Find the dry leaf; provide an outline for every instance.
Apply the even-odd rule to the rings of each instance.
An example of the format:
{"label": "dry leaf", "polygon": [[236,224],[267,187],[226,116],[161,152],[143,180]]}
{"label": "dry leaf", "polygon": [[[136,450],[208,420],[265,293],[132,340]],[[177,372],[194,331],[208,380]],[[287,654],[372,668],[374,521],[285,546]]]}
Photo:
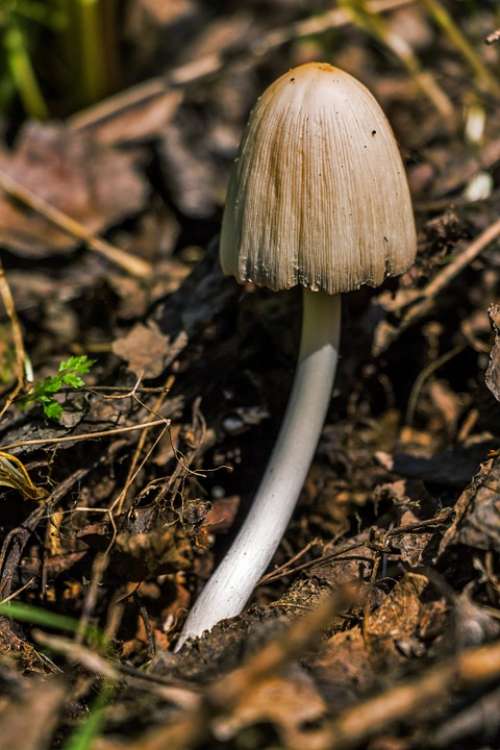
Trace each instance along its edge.
{"label": "dry leaf", "polygon": [[44,750],[48,750],[51,737],[60,711],[67,696],[67,688],[59,682],[38,680],[32,682],[23,692],[19,700],[9,700],[3,699],[0,717],[0,750]]}
{"label": "dry leaf", "polygon": [[183,95],[181,91],[168,91],[164,94],[154,98],[149,102],[141,102],[140,106],[126,108],[118,111],[116,115],[99,122],[88,129],[99,143],[109,145],[138,143],[158,137],[167,127],[182,101]]}
{"label": "dry leaf", "polygon": [[367,614],[364,626],[364,632],[365,642],[369,653],[375,664],[386,666],[401,660],[401,652],[407,653],[411,645],[421,617],[421,608],[420,595],[428,583],[428,579],[424,576],[411,573],[406,573],[387,596],[376,610]]}
{"label": "dry leaf", "polygon": [[375,677],[361,629],[358,625],[349,630],[336,633],[329,639],[317,658],[308,664],[321,687],[323,694],[327,695],[329,703],[338,711],[357,697],[360,691],[366,691],[374,681]]}
{"label": "dry leaf", "polygon": [[467,510],[461,523],[457,541],[464,544],[481,549],[490,549],[500,553],[500,457],[497,452],[496,457],[482,465],[480,473],[472,482],[473,495],[469,501]]}
{"label": "dry leaf", "polygon": [[237,494],[232,496],[221,498],[214,501],[212,507],[207,514],[203,522],[203,527],[207,528],[212,533],[217,533],[227,531],[232,525],[236,516],[240,503],[240,498]]}
{"label": "dry leaf", "polygon": [[[29,122],[22,130],[13,153],[0,152],[0,169],[47,202],[82,224],[92,232],[97,233],[141,209],[146,199],[147,186],[135,169],[136,157],[96,143],[92,137],[83,133],[73,132],[61,125]],[[28,212],[0,193],[0,242],[28,257],[38,257],[71,249],[78,241],[52,226],[42,217]]]}
{"label": "dry leaf", "polygon": [[314,736],[322,734],[321,729],[312,729],[308,727],[319,721],[326,713],[326,704],[306,672],[298,668],[294,668],[285,675],[277,675],[271,676],[246,692],[229,717],[218,719],[213,723],[213,731],[217,738],[224,741],[234,737],[243,727],[262,722],[272,722],[278,730],[287,748],[315,748]]}
{"label": "dry leaf", "polygon": [[158,328],[153,322],[148,325],[136,324],[129,333],[113,342],[112,349],[113,353],[127,362],[128,369],[132,371],[137,377],[150,378],[158,377],[164,371],[166,356],[169,350],[169,339],[161,334]]}
{"label": "dry leaf", "polygon": [[485,381],[488,388],[498,401],[500,401],[500,304],[490,305],[490,307],[488,311],[495,335],[495,341],[490,353],[490,360],[485,375]]}
{"label": "dry leaf", "polygon": [[0,485],[18,490],[26,498],[32,500],[41,500],[47,495],[46,491],[33,483],[26,469],[20,460],[15,456],[5,452],[0,451]]}

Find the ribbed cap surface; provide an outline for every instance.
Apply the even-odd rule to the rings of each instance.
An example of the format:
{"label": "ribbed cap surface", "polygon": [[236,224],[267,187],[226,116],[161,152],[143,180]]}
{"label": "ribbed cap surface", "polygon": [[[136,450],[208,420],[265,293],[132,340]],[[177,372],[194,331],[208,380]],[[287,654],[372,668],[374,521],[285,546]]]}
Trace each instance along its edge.
{"label": "ribbed cap surface", "polygon": [[309,63],[291,70],[272,84],[258,101],[251,115],[230,180],[222,228],[220,251],[223,270],[241,282],[251,281],[278,291],[298,284],[332,294],[357,289],[361,284],[379,285],[386,275],[400,274],[412,264],[416,251],[416,237],[412,207],[406,177],[396,141],[385,115],[371,93],[357,80],[345,72],[324,63]]}

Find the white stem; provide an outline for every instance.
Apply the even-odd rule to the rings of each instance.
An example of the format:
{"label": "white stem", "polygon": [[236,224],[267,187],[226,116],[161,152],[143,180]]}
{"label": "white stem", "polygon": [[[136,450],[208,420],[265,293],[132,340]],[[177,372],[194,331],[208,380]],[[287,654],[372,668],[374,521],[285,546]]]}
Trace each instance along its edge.
{"label": "white stem", "polygon": [[283,423],[265,473],[251,508],[232,545],[201,593],[189,614],[176,648],[177,651],[189,637],[198,636],[221,620],[238,615],[249,599],[258,581],[268,566],[287,528],[312,460],[322,428],[330,400],[337,362],[340,327],[340,297],[304,290],[301,345],[295,378]]}

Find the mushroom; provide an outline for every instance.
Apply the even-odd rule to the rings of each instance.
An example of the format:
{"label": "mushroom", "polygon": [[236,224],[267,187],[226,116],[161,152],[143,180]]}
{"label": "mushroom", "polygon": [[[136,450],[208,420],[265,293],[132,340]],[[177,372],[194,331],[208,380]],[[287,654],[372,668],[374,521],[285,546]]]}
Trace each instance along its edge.
{"label": "mushroom", "polygon": [[391,127],[374,97],[360,82],[342,70],[325,63],[308,63],[293,69],[274,82],[259,99],[251,115],[230,180],[221,233],[220,254],[223,271],[242,283],[251,282],[276,291],[303,286],[303,326],[295,379],[281,430],[253,504],[234,542],[201,593],[188,617],[176,648],[180,648],[188,637],[197,636],[220,620],[240,614],[272,558],[289,523],[313,457],[329,404],[338,357],[341,306],[340,294],[366,285],[379,286],[386,276],[400,274],[412,264],[416,251],[416,234],[412,206],[404,168]]}

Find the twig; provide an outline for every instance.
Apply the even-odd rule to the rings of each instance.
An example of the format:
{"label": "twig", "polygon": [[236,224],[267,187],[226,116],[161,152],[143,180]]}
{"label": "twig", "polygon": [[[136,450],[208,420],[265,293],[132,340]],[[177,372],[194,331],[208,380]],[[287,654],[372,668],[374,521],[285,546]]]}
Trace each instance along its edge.
{"label": "twig", "polygon": [[26,583],[16,590],[9,595],[5,597],[0,600],[0,605],[3,605],[15,599],[25,590],[32,584],[36,577],[31,577]]}
{"label": "twig", "polygon": [[116,506],[118,506],[120,512],[121,512],[124,499],[128,490],[135,480],[138,475],[149,459],[156,447],[163,437],[170,424],[170,420],[163,419],[162,422],[164,428],[156,438],[146,454],[138,466],[134,469],[133,473],[128,475],[124,489],[113,501],[107,511],[113,531],[112,538],[106,549],[107,555],[113,546],[116,539],[117,531],[117,527],[114,515]]}
{"label": "twig", "polygon": [[487,247],[500,236],[500,219],[498,219],[473,240],[464,251],[455,256],[448,265],[444,268],[422,290],[401,290],[386,308],[394,313],[406,308],[397,327],[387,325],[387,330],[384,331],[384,338],[379,340],[375,338],[373,349],[375,355],[378,355],[397,339],[400,334],[431,311],[437,297],[443,289]]}
{"label": "twig", "polygon": [[466,348],[466,343],[461,343],[456,346],[442,355],[432,362],[420,372],[413,385],[409,399],[406,414],[405,424],[410,426],[413,424],[416,408],[422,387],[427,379],[437,370]]}
{"label": "twig", "polygon": [[125,677],[133,681],[136,687],[150,691],[153,687],[163,697],[183,708],[189,708],[198,704],[199,700],[198,696],[199,688],[174,679],[168,679],[145,672],[125,664],[108,659],[85,646],[67,638],[46,633],[36,628],[32,634],[37,642],[53,651],[66,657],[70,662],[79,664],[91,673],[117,682]]}
{"label": "twig", "polygon": [[469,485],[463,491],[457,500],[453,508],[454,516],[453,521],[443,536],[440,542],[437,553],[433,560],[434,564],[442,557],[444,553],[457,536],[460,526],[470,506],[477,494],[485,479],[489,474],[494,464],[494,457],[481,464],[479,472],[472,478]]}
{"label": "twig", "polygon": [[257,585],[262,585],[269,582],[291,574],[294,570],[291,566],[304,556],[309,550],[319,542],[319,539],[314,539],[309,542],[298,552],[282,564],[261,577]]}
{"label": "twig", "polygon": [[500,236],[500,218],[481,233],[463,252],[458,255],[440,272],[434,278],[419,294],[420,301],[410,308],[402,323],[405,328],[426,314],[430,310],[437,295],[490,244]]}
{"label": "twig", "polygon": [[47,202],[4,172],[0,170],[0,186],[9,196],[18,200],[22,203],[41,215],[64,232],[86,243],[89,248],[103,256],[132,275],[141,278],[146,278],[151,276],[153,272],[152,266],[145,261],[132,255],[101,238],[96,236],[83,225]]}
{"label": "twig", "polygon": [[74,663],[80,664],[89,671],[105,678],[116,681],[119,679],[119,672],[117,668],[105,658],[96,652],[84,646],[80,643],[60,636],[49,635],[37,629],[33,631],[33,638],[39,643],[58,653],[62,654]]}
{"label": "twig", "polygon": [[488,227],[477,237],[473,241],[469,246],[446,266],[424,289],[421,295],[427,298],[431,298],[437,295],[456,276],[467,266],[490,244],[500,236],[500,219]]}
{"label": "twig", "polygon": [[0,295],[12,328],[12,336],[15,352],[15,366],[17,383],[14,389],[9,395],[0,411],[0,420],[15,399],[25,386],[25,365],[26,355],[24,345],[23,336],[19,320],[17,314],[13,297],[3,266],[0,259]]}
{"label": "twig", "polygon": [[[324,33],[334,28],[339,28],[351,24],[350,16],[338,7],[328,11],[267,32],[261,39],[251,45],[240,55],[235,55],[233,50],[228,60],[224,53],[206,55],[193,62],[175,68],[165,76],[153,78],[78,113],[69,119],[69,127],[78,130],[89,128],[118,114],[124,110],[134,107],[163,95],[172,87],[186,86],[218,72],[222,69],[244,59],[250,60],[256,57],[261,57],[275,50],[291,40],[311,35]],[[370,12],[383,12],[397,9],[409,5],[414,4],[415,0],[373,0],[367,4]]]}
{"label": "twig", "polygon": [[[259,586],[263,584],[272,582],[286,576],[294,575],[307,569],[330,561],[348,552],[367,546],[366,542],[360,542],[349,544],[331,552],[291,568],[283,566],[270,572],[261,578],[258,584]],[[287,566],[291,564],[297,556],[286,563]],[[303,552],[307,551],[304,548]]]}
{"label": "twig", "polygon": [[5,450],[22,447],[27,447],[37,445],[48,445],[65,443],[70,442],[76,442],[104,437],[108,437],[119,434],[131,432],[137,430],[163,425],[170,425],[170,420],[166,419],[160,419],[149,422],[106,430],[84,433],[56,438],[42,438],[23,441],[19,441],[2,446],[0,446],[0,450]]}
{"label": "twig", "polygon": [[[144,459],[138,467],[140,457],[144,447],[148,434],[149,430],[145,429],[141,435],[132,458],[127,475],[124,487],[112,504],[110,508],[111,512],[117,506],[117,513],[120,514],[127,497],[128,492],[139,472],[144,467]],[[151,410],[135,397],[136,387],[131,395],[143,406],[148,409],[150,415],[158,417],[158,413],[167,395],[170,391],[174,381],[174,377],[169,375],[163,388],[155,402]],[[154,446],[163,435],[163,431],[154,445]],[[145,459],[146,461],[151,452],[151,448]],[[138,380],[136,385],[139,386],[140,380]]]}

